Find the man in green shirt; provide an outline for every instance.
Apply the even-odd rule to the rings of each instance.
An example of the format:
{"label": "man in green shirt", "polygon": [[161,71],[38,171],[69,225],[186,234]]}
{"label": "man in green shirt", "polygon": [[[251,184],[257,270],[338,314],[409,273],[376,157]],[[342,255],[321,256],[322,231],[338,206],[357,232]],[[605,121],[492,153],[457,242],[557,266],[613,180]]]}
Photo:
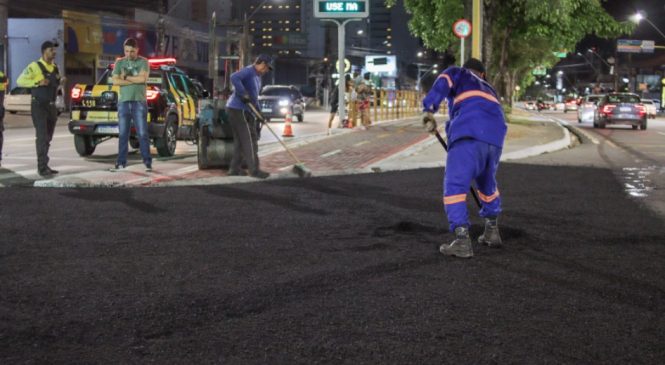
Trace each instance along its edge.
{"label": "man in green shirt", "polygon": [[147,122],[147,108],[146,87],[149,71],[149,64],[146,58],[139,56],[137,42],[135,38],[127,38],[124,43],[124,57],[118,60],[115,64],[112,75],[113,85],[119,85],[118,112],[119,136],[118,155],[115,166],[111,171],[123,171],[127,165],[128,145],[131,121],[133,121],[140,145],[140,150],[146,172],[152,171],[152,159],[150,153],[150,145]]}
{"label": "man in green shirt", "polygon": [[64,83],[65,78],[60,76],[58,68],[55,62],[57,44],[47,40],[41,47],[42,57],[37,61],[30,63],[17,80],[17,86],[31,89],[31,115],[36,134],[36,149],[39,175],[43,177],[49,177],[59,172],[48,167],[49,159],[48,154],[57,119],[57,110],[55,104],[58,86]]}

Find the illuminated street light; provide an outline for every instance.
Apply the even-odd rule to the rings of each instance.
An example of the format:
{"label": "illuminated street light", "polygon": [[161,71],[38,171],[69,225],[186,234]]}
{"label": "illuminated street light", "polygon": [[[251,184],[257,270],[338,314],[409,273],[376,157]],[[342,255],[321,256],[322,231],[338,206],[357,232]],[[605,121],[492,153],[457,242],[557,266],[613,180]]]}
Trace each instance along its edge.
{"label": "illuminated street light", "polygon": [[424,53],[421,51],[420,50],[417,54],[417,57],[421,58],[422,56],[423,58]]}
{"label": "illuminated street light", "polygon": [[363,35],[364,33],[365,32],[361,29],[360,28],[357,32],[357,35]]}
{"label": "illuminated street light", "polygon": [[665,34],[654,24],[645,16],[644,12],[640,11],[639,11],[634,14],[634,15],[630,16],[630,19],[637,24],[638,24],[643,20],[644,20],[650,25],[665,39]]}

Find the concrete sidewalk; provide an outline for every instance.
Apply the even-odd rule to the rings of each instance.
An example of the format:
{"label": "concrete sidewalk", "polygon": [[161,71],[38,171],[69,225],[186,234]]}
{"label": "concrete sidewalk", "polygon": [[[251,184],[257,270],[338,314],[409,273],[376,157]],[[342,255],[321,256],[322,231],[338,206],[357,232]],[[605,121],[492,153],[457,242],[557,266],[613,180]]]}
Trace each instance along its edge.
{"label": "concrete sidewalk", "polygon": [[[287,142],[295,154],[317,176],[346,175],[445,166],[445,153],[435,138],[425,133],[419,117],[375,123],[369,130],[335,130],[333,135],[317,134],[292,140]],[[52,179],[35,181],[34,186],[43,187],[119,187],[213,185],[261,181],[249,177],[227,176],[224,169],[199,170],[196,164],[174,169],[168,166],[174,162],[165,161],[155,164],[152,174],[135,169],[120,173],[113,173],[106,171],[91,171],[74,174],[58,176]],[[517,159],[553,151],[569,147],[572,141],[566,129],[551,119],[517,110],[513,116],[520,123],[509,123],[508,134],[503,156],[504,160]],[[261,167],[272,174],[270,180],[296,177],[289,171],[294,162],[280,144],[276,143],[260,145]]]}
{"label": "concrete sidewalk", "polygon": [[[509,123],[507,136],[501,161],[519,159],[560,150],[571,146],[571,137],[568,130],[552,119],[533,114],[517,109],[511,116],[512,119],[519,119],[520,123]],[[375,170],[388,171],[422,168],[441,167],[445,166],[445,151],[436,138],[432,137],[424,142],[391,157],[377,163],[373,166]]]}

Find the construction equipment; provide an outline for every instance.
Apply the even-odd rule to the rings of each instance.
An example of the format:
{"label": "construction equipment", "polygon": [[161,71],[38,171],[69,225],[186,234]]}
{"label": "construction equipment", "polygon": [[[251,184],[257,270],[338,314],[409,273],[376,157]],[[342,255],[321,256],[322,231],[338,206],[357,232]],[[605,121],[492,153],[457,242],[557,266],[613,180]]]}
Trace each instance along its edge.
{"label": "construction equipment", "polygon": [[247,104],[254,115],[259,121],[265,125],[268,129],[280,143],[284,148],[289,155],[294,159],[295,163],[291,171],[300,177],[309,177],[312,175],[311,171],[302,163],[288,147],[283,141],[265,121],[265,119],[252,103]]}
{"label": "construction equipment", "polygon": [[[435,131],[433,132],[438,140],[441,144],[446,152],[448,151],[448,147],[445,141],[437,130],[433,130]],[[481,208],[481,204],[476,192],[474,188],[470,186],[470,191],[478,207]]]}
{"label": "construction equipment", "polygon": [[199,169],[205,169],[215,167],[228,167],[233,155],[233,133],[224,108],[225,101],[217,99],[205,99],[200,101],[200,111],[197,124],[198,130],[197,156]]}

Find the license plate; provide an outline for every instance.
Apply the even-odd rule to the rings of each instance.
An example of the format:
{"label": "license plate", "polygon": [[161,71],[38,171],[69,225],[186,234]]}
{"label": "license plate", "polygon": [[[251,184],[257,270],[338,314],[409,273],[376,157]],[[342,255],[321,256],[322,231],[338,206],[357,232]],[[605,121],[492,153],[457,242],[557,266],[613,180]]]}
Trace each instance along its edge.
{"label": "license plate", "polygon": [[268,113],[272,112],[272,109],[270,108],[262,108],[261,111],[263,113]]}
{"label": "license plate", "polygon": [[619,110],[621,112],[630,112],[633,110],[629,107],[620,107]]}
{"label": "license plate", "polygon": [[83,99],[82,101],[82,105],[85,107],[89,107],[91,108],[96,106],[96,101],[93,99]]}
{"label": "license plate", "polygon": [[100,134],[119,134],[119,130],[117,126],[100,126],[95,130]]}

